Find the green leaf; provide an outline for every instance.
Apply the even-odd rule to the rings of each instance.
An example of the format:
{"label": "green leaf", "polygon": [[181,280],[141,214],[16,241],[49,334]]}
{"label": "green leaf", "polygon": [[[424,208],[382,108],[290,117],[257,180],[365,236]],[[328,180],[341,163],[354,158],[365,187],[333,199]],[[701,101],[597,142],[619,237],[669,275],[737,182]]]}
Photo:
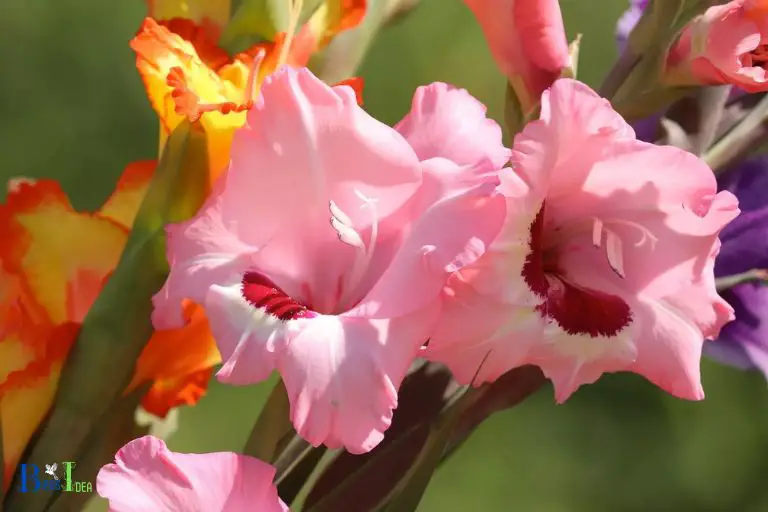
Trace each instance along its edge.
{"label": "green leaf", "polygon": [[220,45],[231,51],[235,51],[232,47],[242,40],[257,37],[272,41],[277,33],[285,31],[289,24],[290,0],[243,0],[224,30],[220,39]]}
{"label": "green leaf", "polygon": [[[184,122],[170,136],[152,181],[136,217],[133,228],[117,266],[85,318],[77,340],[63,369],[56,397],[48,420],[25,462],[40,464],[52,461],[75,460],[100,419],[121,395],[131,379],[136,361],[153,332],[150,316],[152,311],[151,297],[159,290],[167,276],[164,225],[184,220],[196,213],[208,192],[208,165],[206,135],[200,125]],[[47,493],[16,493],[11,491],[8,507],[31,512],[43,511]]]}
{"label": "green leaf", "polygon": [[353,76],[363,61],[375,37],[387,19],[389,11],[391,0],[369,0],[365,17],[359,26],[338,35],[333,39],[326,49],[313,57],[310,67],[320,78],[329,83],[335,83]]}
{"label": "green leaf", "polygon": [[[506,128],[507,128],[510,140],[514,140],[515,135],[521,131],[527,123],[528,119],[523,111],[521,103],[513,86],[507,82],[504,109],[504,117]],[[538,115],[538,110],[533,115]]]}
{"label": "green leaf", "polygon": [[439,365],[422,363],[414,365],[399,390],[398,407],[383,441],[371,452],[355,456],[343,450],[325,467],[304,501],[304,510],[331,512],[344,509],[347,503],[355,503],[360,510],[373,510],[387,496],[397,484],[400,476],[416,459],[429,434],[429,425],[436,420],[447,402],[447,397],[458,388],[447,369]]}
{"label": "green leaf", "polygon": [[[76,464],[72,471],[73,481],[78,482],[89,482],[92,486],[92,490],[96,492],[95,483],[99,470],[105,465],[113,462],[115,453],[124,445],[133,439],[146,435],[146,429],[137,428],[134,419],[136,410],[145,394],[149,391],[151,384],[146,383],[127,395],[114,402],[106,415],[99,420],[87,442],[84,449],[75,460]],[[76,510],[82,510],[86,502],[91,498],[91,493],[75,492],[52,493],[51,501],[45,512],[66,512]]]}
{"label": "green leaf", "polygon": [[448,405],[436,422],[432,424],[429,435],[416,460],[402,477],[397,485],[383,505],[378,510],[382,512],[412,512],[416,510],[430,481],[446,450],[453,431],[462,412],[466,410],[475,400],[479,395],[477,389],[469,388],[459,392],[459,396]]}
{"label": "green leaf", "polygon": [[244,450],[244,454],[251,456],[270,463],[275,462],[292,437],[293,430],[289,415],[290,406],[286,390],[282,380],[277,381],[252,430]]}

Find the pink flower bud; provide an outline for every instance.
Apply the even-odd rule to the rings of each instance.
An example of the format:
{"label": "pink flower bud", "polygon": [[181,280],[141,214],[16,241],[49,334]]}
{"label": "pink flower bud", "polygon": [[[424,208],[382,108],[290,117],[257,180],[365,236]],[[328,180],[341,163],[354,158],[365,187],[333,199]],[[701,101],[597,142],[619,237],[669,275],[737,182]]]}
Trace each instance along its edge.
{"label": "pink flower bud", "polygon": [[768,91],[768,83],[765,66],[768,61],[768,0],[735,0],[726,4],[713,6],[690,23],[670,53],[666,81],[681,85],[704,84],[708,85],[731,84],[750,92]]}
{"label": "pink flower bud", "polygon": [[557,0],[465,0],[467,4],[474,14],[482,28],[493,56],[500,69],[508,78],[518,97],[524,113],[528,113],[539,101],[542,92],[546,89],[559,77],[562,70],[570,65],[570,57],[561,12]]}

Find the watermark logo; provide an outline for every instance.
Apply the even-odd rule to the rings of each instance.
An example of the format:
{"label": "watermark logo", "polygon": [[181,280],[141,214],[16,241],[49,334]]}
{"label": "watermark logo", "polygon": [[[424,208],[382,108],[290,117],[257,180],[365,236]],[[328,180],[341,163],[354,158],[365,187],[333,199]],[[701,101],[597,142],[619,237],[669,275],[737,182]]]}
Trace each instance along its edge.
{"label": "watermark logo", "polygon": [[19,469],[19,480],[20,484],[19,491],[23,493],[29,492],[50,491],[75,492],[80,493],[88,493],[92,492],[92,483],[85,481],[75,481],[72,476],[76,463],[69,461],[63,461],[60,468],[59,463],[45,464],[44,472],[35,464],[20,464]]}

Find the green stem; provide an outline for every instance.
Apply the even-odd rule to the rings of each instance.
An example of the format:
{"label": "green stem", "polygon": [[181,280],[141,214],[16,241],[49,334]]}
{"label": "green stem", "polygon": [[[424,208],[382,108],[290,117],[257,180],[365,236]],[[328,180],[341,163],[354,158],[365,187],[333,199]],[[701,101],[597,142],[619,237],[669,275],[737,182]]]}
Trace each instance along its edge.
{"label": "green stem", "polygon": [[713,146],[703,157],[706,163],[717,173],[744,155],[758,142],[763,139],[767,131],[766,122],[768,118],[768,95],[763,98],[747,116]]}
{"label": "green stem", "polygon": [[599,94],[608,99],[612,99],[616,94],[630,74],[640,62],[641,57],[635,54],[628,46],[611,69],[599,89]]}
{"label": "green stem", "polygon": [[719,292],[747,282],[757,281],[765,283],[768,282],[768,270],[762,269],[752,269],[746,272],[716,279],[716,288]]}

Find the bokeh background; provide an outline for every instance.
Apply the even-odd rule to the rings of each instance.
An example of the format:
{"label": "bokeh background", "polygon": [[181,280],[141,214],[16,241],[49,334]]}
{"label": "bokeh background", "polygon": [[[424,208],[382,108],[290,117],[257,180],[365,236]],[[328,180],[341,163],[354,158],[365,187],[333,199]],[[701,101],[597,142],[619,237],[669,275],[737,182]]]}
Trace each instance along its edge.
{"label": "bokeh background", "polygon": [[[691,404],[668,396],[633,374],[607,376],[580,391],[564,405],[556,406],[549,386],[515,409],[497,415],[487,421],[434,477],[420,511],[514,510],[530,512],[687,511],[759,512],[768,510],[768,387],[760,374],[741,372],[705,361],[702,369],[707,399]],[[95,209],[108,194],[124,166],[133,160],[154,158],[157,150],[157,122],[145,97],[128,44],[144,16],[143,0],[3,0],[0,4],[0,179],[21,176],[59,179],[77,208]],[[466,88],[487,104],[493,116],[500,120],[505,83],[492,62],[478,27],[460,0],[423,0],[422,5],[402,22],[382,32],[359,73],[366,79],[366,109],[385,122],[394,123],[408,110],[414,88],[438,79]],[[224,387],[213,383],[208,396],[197,407],[182,410],[180,430],[168,441],[176,451],[240,451],[270,386]],[[570,38],[584,33],[579,72],[581,79],[596,87],[616,55],[613,26],[628,0],[561,0]],[[91,510],[104,510],[102,502]]]}

